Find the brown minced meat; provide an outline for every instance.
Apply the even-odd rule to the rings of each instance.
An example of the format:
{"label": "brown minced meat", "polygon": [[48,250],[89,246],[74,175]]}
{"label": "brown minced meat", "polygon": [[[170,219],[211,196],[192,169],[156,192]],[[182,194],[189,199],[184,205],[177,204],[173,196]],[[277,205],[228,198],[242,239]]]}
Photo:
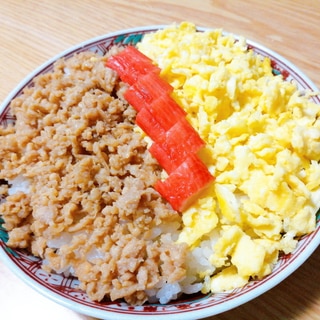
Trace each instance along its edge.
{"label": "brown minced meat", "polygon": [[7,197],[0,206],[0,212],[9,235],[8,245],[15,248],[23,248],[44,259],[43,268],[49,272],[71,272],[80,280],[80,286],[92,300],[100,301],[105,298],[113,300],[123,298],[130,304],[143,304],[147,299],[146,291],[162,283],[179,281],[185,277],[186,271],[185,267],[186,247],[182,244],[176,244],[166,234],[158,235],[155,231],[165,225],[181,226],[181,218],[159,195],[152,187],[160,176],[162,170],[148,152],[146,142],[134,123],[136,112],[123,98],[124,86],[113,71],[105,67],[107,56],[119,50],[114,48],[103,57],[91,52],[80,53],[66,60],[62,59],[55,63],[54,70],[36,78],[33,84],[12,101],[10,108],[16,119],[15,124],[0,127],[0,178],[10,182],[20,176],[29,183],[29,191],[9,192],[9,185],[0,185],[0,195]]}

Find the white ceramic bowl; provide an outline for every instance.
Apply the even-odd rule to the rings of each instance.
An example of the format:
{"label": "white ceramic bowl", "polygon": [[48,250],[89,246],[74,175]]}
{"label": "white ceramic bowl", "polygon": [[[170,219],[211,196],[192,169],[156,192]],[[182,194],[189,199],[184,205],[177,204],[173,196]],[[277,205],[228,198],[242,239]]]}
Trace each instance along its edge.
{"label": "white ceramic bowl", "polygon": [[[90,301],[86,294],[76,288],[78,283],[77,279],[54,274],[48,274],[41,269],[41,260],[21,250],[12,250],[6,246],[7,234],[2,225],[3,221],[0,216],[0,257],[13,272],[30,286],[48,298],[66,307],[81,313],[101,319],[168,319],[198,319],[218,314],[238,306],[255,298],[278,284],[293,272],[310,256],[320,243],[320,216],[318,212],[317,219],[317,227],[314,232],[302,238],[294,252],[288,255],[282,255],[272,274],[259,281],[252,281],[242,288],[225,293],[201,295],[195,295],[172,302],[166,305],[154,304],[134,307],[122,302],[107,302],[99,303]],[[135,44],[140,41],[144,34],[165,27],[163,26],[150,26],[121,31],[95,38],[80,44],[60,54],[41,66],[20,83],[14,91],[9,95],[0,108],[0,123],[14,121],[10,115],[9,105],[10,101],[21,93],[22,89],[30,84],[35,76],[50,71],[54,62],[61,57],[69,57],[76,53],[88,50],[104,54],[112,44]],[[301,88],[316,91],[316,86],[298,69],[288,61],[274,52],[258,44],[248,40],[248,45],[256,52],[264,56],[270,56],[275,73],[282,73],[287,81],[296,81]],[[320,104],[320,97],[316,95],[312,98],[316,104]],[[199,28],[199,32],[205,29]]]}

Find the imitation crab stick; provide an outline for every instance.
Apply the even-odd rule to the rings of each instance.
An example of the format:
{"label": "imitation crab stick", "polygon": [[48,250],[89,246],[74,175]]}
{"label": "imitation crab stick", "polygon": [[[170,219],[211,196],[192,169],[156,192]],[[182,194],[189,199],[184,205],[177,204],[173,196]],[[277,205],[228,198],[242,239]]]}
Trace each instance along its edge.
{"label": "imitation crab stick", "polygon": [[164,96],[165,95],[169,97],[168,93],[169,95],[173,91],[173,87],[165,81],[159,77],[156,73],[151,72],[140,76],[134,84],[130,87],[127,90],[124,94],[125,99],[138,111],[143,107],[149,107],[150,104],[160,96]]}
{"label": "imitation crab stick", "polygon": [[153,73],[160,74],[160,68],[153,64],[151,59],[143,54],[133,46],[127,46],[124,50],[116,55],[110,57],[106,62],[106,66],[116,71],[120,75],[121,80],[129,84],[129,85],[133,85],[141,76],[146,74]]}
{"label": "imitation crab stick", "polygon": [[153,64],[151,60],[140,52],[134,47],[128,46],[120,53],[108,59],[106,66],[116,71],[124,82],[128,83],[129,87],[123,95],[137,112],[136,123],[153,141],[149,151],[157,160],[164,170],[168,173],[168,177],[163,181],[159,181],[155,184],[155,188],[171,205],[176,210],[182,212],[196,198],[198,194],[214,180],[208,169],[197,155],[198,151],[206,144],[186,119],[186,113],[171,96],[173,87],[160,77],[161,70]]}
{"label": "imitation crab stick", "polygon": [[165,181],[157,181],[154,188],[170,203],[173,209],[181,212],[189,206],[201,191],[211,183],[215,179],[209,172],[203,162],[198,158],[196,154],[191,153],[185,158],[184,162],[171,173]]}
{"label": "imitation crab stick", "polygon": [[159,163],[164,169],[169,174],[180,165],[182,164],[187,156],[192,153],[196,153],[206,144],[185,118],[183,118],[174,125],[167,131],[159,136],[157,138],[151,146],[149,150],[152,155],[156,158]]}
{"label": "imitation crab stick", "polygon": [[[136,123],[148,134],[154,130],[155,123],[157,123],[165,132],[169,130],[176,124],[181,120],[185,118],[186,112],[172,99],[167,95],[162,95],[152,101],[148,107],[144,108],[144,110],[140,109],[137,115],[136,119]],[[161,136],[156,136],[154,140],[158,140]],[[193,130],[192,126],[190,129]]]}

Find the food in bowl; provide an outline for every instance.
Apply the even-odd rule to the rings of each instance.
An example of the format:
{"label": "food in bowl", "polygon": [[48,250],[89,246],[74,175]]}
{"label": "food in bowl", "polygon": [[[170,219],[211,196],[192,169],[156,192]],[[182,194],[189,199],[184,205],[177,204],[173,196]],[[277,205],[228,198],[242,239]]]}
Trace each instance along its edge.
{"label": "food in bowl", "polygon": [[319,200],[319,142],[318,105],[309,100],[311,92],[301,93],[294,83],[286,82],[282,75],[274,75],[270,60],[262,57],[249,50],[244,40],[225,35],[219,30],[200,33],[190,23],[183,23],[145,36],[137,47],[160,67],[162,77],[174,87],[173,97],[187,112],[189,121],[206,142],[206,146],[199,154],[216,180],[190,207],[180,214],[173,210],[153,189],[154,182],[167,176],[148,152],[149,140],[135,124],[135,112],[123,97],[126,87],[113,72],[104,66],[108,57],[117,53],[119,48],[114,48],[103,57],[93,53],[84,53],[56,63],[54,71],[38,77],[31,86],[13,101],[10,107],[16,118],[15,124],[1,127],[0,165],[2,182],[1,193],[6,196],[0,210],[9,234],[8,245],[27,249],[43,259],[43,268],[50,272],[72,273],[80,279],[80,287],[94,300],[123,298],[130,304],[141,304],[146,301],[166,303],[183,293],[208,292],[220,292],[242,286],[252,279],[260,279],[269,274],[278,260],[279,254],[292,252],[301,236],[314,231]]}

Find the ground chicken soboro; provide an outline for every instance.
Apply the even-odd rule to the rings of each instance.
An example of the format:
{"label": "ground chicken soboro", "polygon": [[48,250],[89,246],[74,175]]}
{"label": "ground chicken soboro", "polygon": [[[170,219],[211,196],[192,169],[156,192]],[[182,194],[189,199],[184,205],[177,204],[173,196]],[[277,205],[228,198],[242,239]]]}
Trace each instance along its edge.
{"label": "ground chicken soboro", "polygon": [[[185,276],[185,266],[186,246],[175,244],[170,237],[170,229],[178,229],[181,224],[181,217],[168,206],[151,187],[160,176],[161,169],[147,151],[146,144],[140,134],[134,131],[135,112],[122,98],[123,86],[113,72],[104,66],[106,58],[87,52],[75,56],[65,61],[61,60],[56,63],[53,72],[38,77],[32,87],[25,89],[24,93],[12,102],[11,109],[17,119],[15,125],[0,129],[0,179],[5,179],[16,188],[16,192],[9,191],[9,185],[2,184],[0,189],[6,200],[0,207],[0,213],[5,221],[4,227],[9,231],[9,246],[30,249],[33,254],[44,259],[44,267],[47,271],[61,272],[72,271],[79,279],[82,287],[93,300],[124,298],[129,304],[142,304],[147,298],[145,290],[153,288],[160,283],[179,281]],[[25,192],[21,191],[21,184],[26,186]]]}

